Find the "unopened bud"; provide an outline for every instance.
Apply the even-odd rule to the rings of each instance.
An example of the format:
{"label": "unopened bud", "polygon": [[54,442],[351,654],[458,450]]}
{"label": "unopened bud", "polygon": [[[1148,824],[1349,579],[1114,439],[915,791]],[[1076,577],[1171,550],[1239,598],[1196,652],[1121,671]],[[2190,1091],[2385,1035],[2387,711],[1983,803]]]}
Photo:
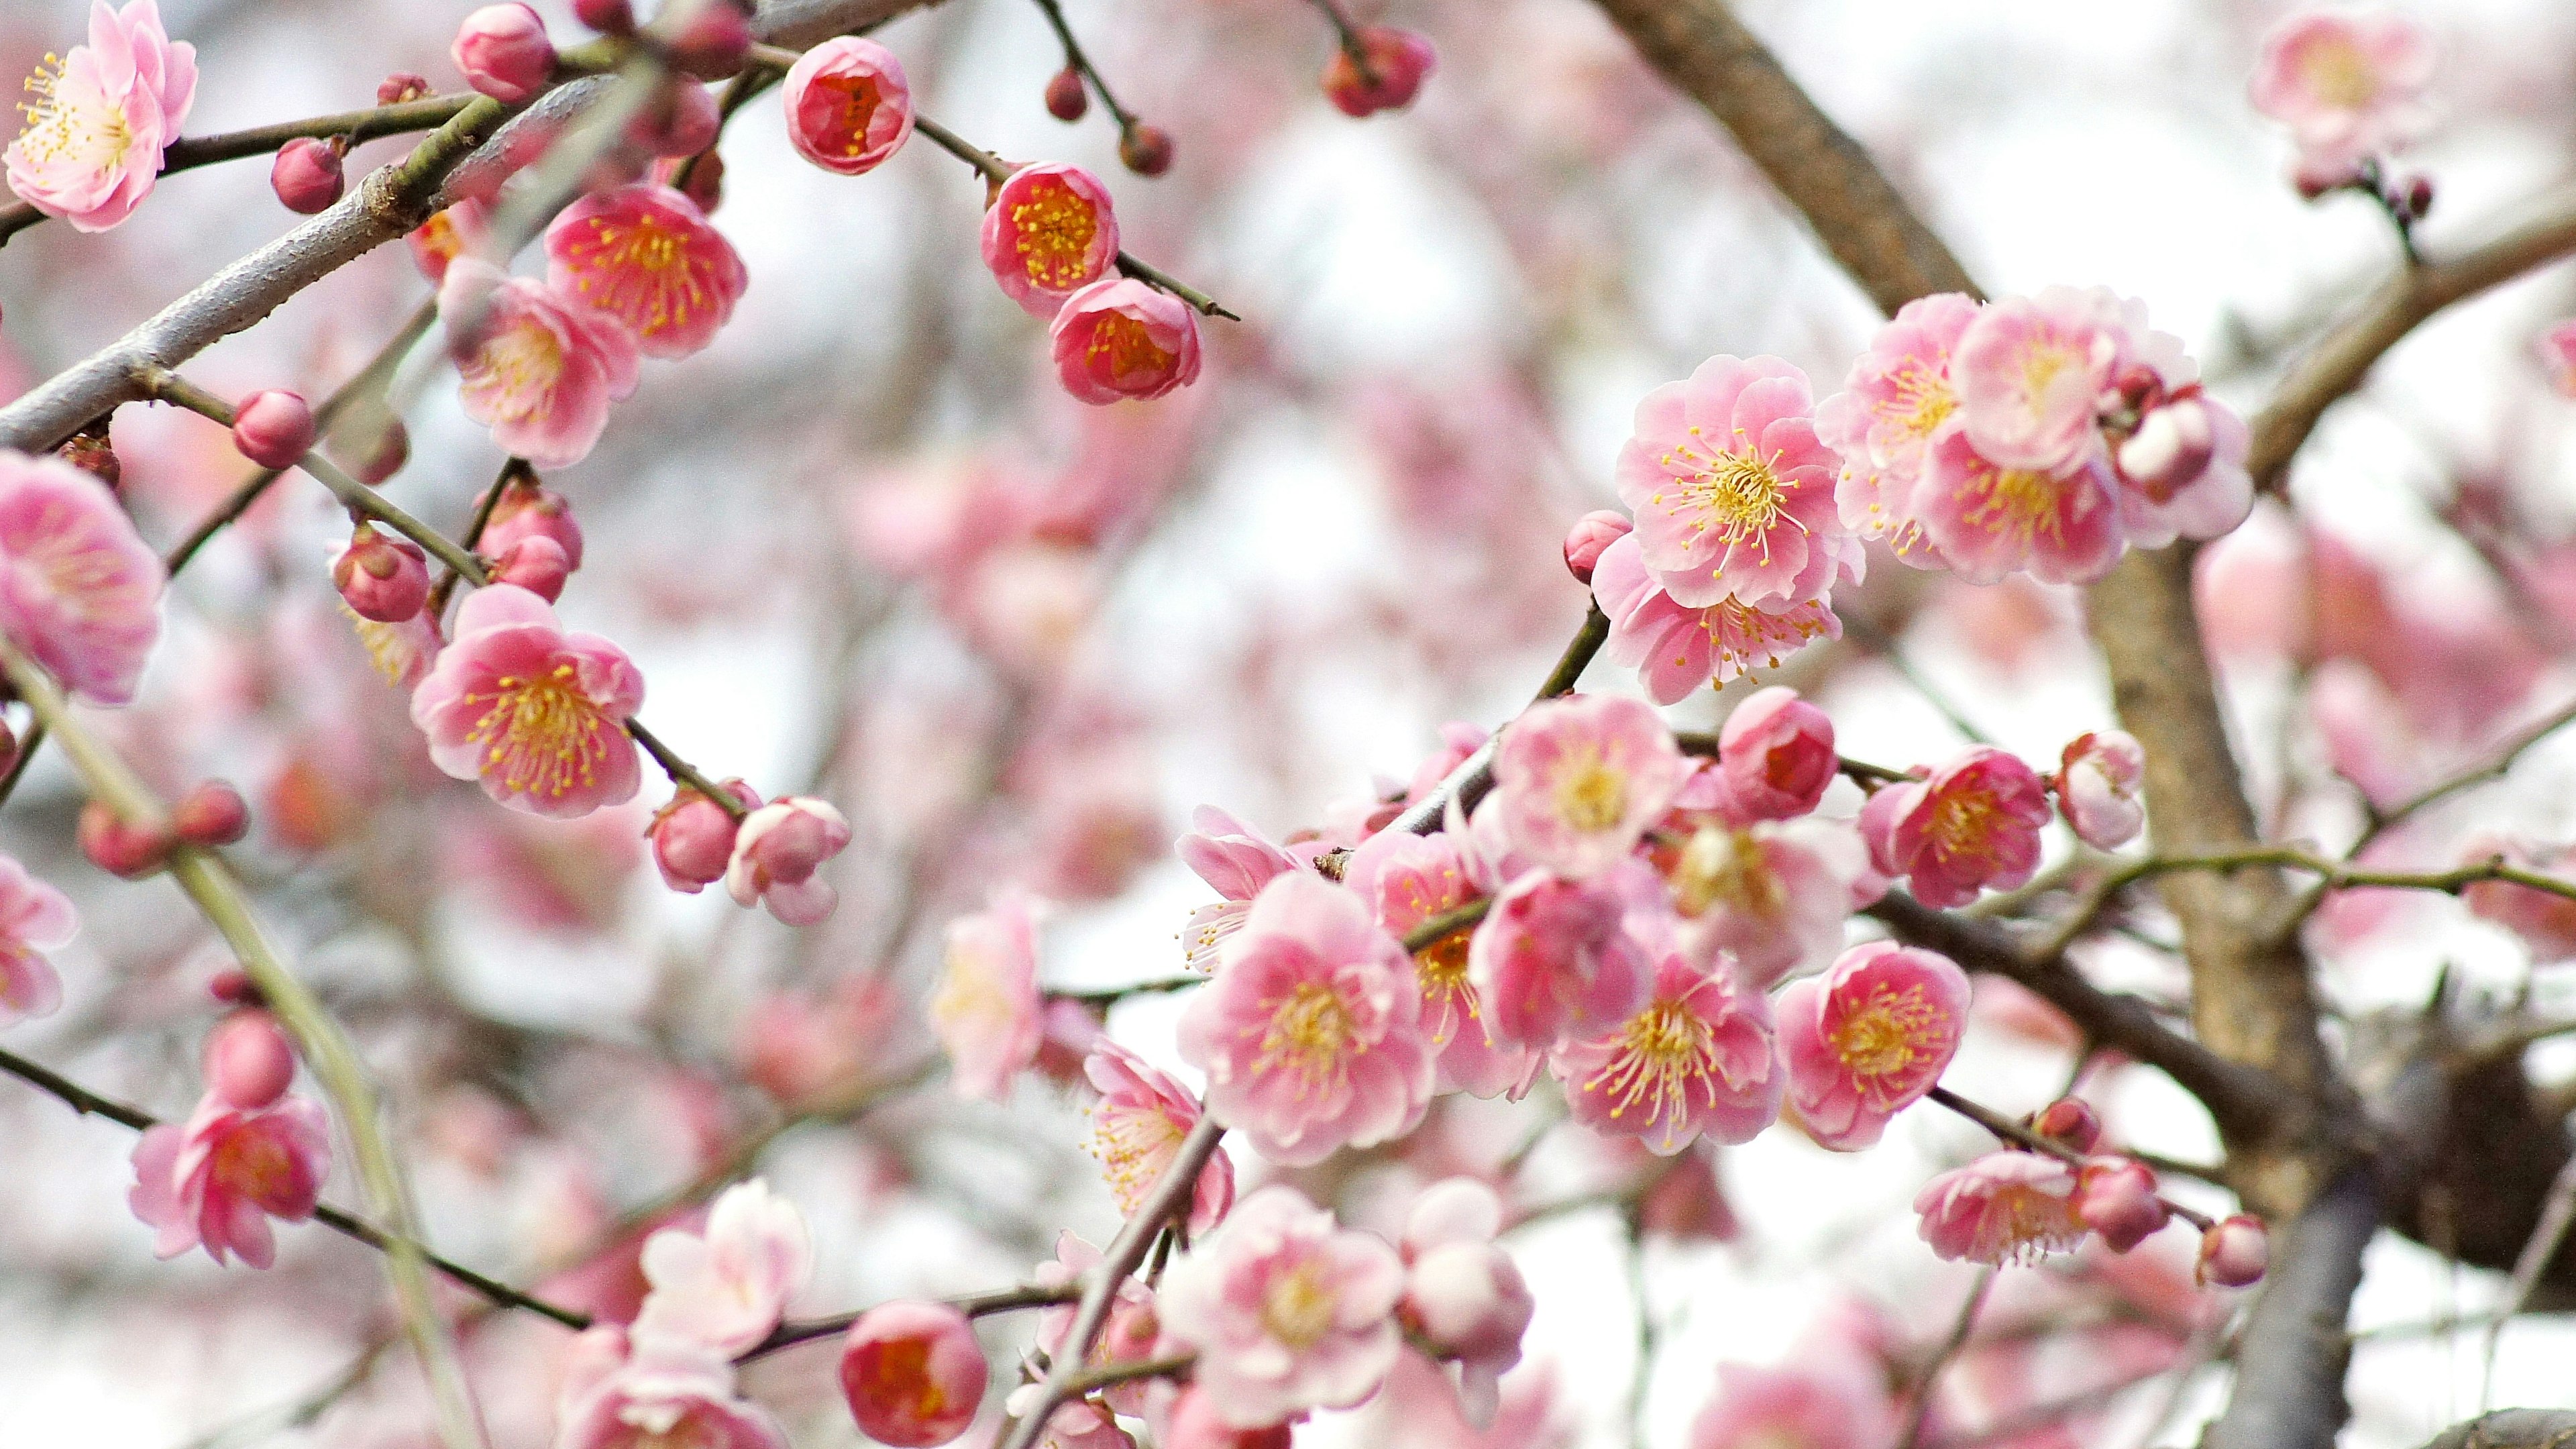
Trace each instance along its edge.
{"label": "unopened bud", "polygon": [[2037,1134],[2059,1143],[2078,1153],[2089,1153],[2100,1139],[2101,1125],[2098,1116],[2088,1104],[2076,1098],[2068,1097],[2052,1102],[2031,1120],[2031,1129]]}
{"label": "unopened bud", "polygon": [[358,524],[347,546],[333,563],[332,580],[351,610],[364,619],[382,623],[404,623],[421,613],[431,588],[424,551],[412,541],[385,536],[370,523]]}
{"label": "unopened bud", "polygon": [[1120,160],[1133,173],[1147,177],[1159,176],[1167,172],[1173,160],[1173,144],[1169,135],[1161,128],[1148,124],[1139,124],[1122,134],[1119,146]]}
{"label": "unopened bud", "polygon": [[128,823],[104,802],[93,799],[84,806],[75,832],[80,850],[94,865],[124,879],[141,879],[162,868],[176,842],[167,831]]}
{"label": "unopened bud", "polygon": [[525,588],[551,604],[558,600],[572,570],[563,548],[552,538],[533,534],[514,541],[495,561],[489,573],[492,582]]}
{"label": "unopened bud", "polygon": [[2133,1158],[2113,1157],[2086,1163],[2080,1170],[2072,1204],[2076,1218],[2099,1235],[2116,1252],[2126,1252],[2165,1224],[2170,1211],[2157,1194],[2154,1173]]}
{"label": "unopened bud", "polygon": [[1596,510],[1579,518],[1566,535],[1563,546],[1563,558],[1570,572],[1579,583],[1590,585],[1599,556],[1613,543],[1630,532],[1633,526],[1627,516],[1614,510]]}
{"label": "unopened bud", "polygon": [[397,72],[389,75],[380,83],[376,96],[379,106],[391,106],[423,98],[431,94],[431,86],[426,78],[415,73]]}
{"label": "unopened bud", "polygon": [[683,72],[707,79],[721,78],[740,71],[753,39],[746,16],[729,0],[705,0],[678,32],[665,40],[671,65]]}
{"label": "unopened bud", "polygon": [[1081,119],[1088,110],[1088,96],[1083,77],[1077,68],[1069,65],[1052,77],[1045,88],[1045,105],[1049,112],[1058,119],[1069,123]]}
{"label": "unopened bud", "polygon": [[209,848],[235,843],[247,835],[251,818],[245,800],[233,786],[221,781],[205,781],[190,790],[172,810],[172,829],[177,839],[188,844]]}
{"label": "unopened bud", "polygon": [[285,389],[264,389],[244,398],[237,410],[232,435],[237,449],[246,458],[264,468],[282,470],[296,465],[312,447],[315,435],[315,417],[301,395]]}
{"label": "unopened bud", "polygon": [[2268,1267],[2268,1233],[2260,1219],[2241,1213],[2214,1223],[2203,1234],[2195,1276],[2203,1284],[2213,1283],[2227,1287],[2246,1287],[2262,1279]]}
{"label": "unopened bud", "polygon": [[294,1078],[295,1060],[292,1048],[273,1017],[266,1010],[242,1010],[224,1019],[209,1033],[202,1052],[202,1066],[209,1090],[227,1105],[241,1111],[258,1111],[281,1098]]}
{"label": "unopened bud", "polygon": [[271,186],[282,204],[295,213],[309,215],[322,212],[340,199],[346,187],[341,147],[333,142],[308,137],[291,140],[279,150],[272,167]]}
{"label": "unopened bud", "polygon": [[2215,434],[2207,404],[2196,397],[2184,397],[2144,414],[2133,434],[2119,446],[2115,459],[2122,475],[2160,504],[2206,471],[2215,453]]}
{"label": "unopened bud", "polygon": [[635,21],[631,0],[574,0],[573,9],[577,21],[595,31],[609,35],[623,35],[633,32]]}

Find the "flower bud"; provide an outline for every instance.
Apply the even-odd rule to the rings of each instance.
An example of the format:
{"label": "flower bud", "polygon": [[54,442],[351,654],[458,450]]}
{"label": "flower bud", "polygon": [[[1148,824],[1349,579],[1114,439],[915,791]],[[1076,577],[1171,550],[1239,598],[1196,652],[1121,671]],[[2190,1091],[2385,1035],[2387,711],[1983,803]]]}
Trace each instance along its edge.
{"label": "flower bud", "polygon": [[2098,1116],[2088,1104],[2077,1098],[2067,1097],[2051,1103],[2034,1117],[2030,1125],[2034,1132],[2079,1153],[2089,1153],[2100,1139],[2101,1125]]}
{"label": "flower bud", "polygon": [[867,1310],[851,1325],[838,1371],[847,1402],[861,1432],[889,1446],[930,1446],[948,1443],[962,1435],[973,1422],[989,1380],[989,1367],[967,1318],[952,1306],[902,1300]]}
{"label": "flower bud", "polygon": [[2157,1194],[2154,1173],[2131,1157],[2107,1157],[2088,1162],[2080,1169],[2072,1203],[2075,1217],[2098,1234],[2116,1252],[2126,1252],[2166,1223],[2170,1211]]}
{"label": "flower bud", "polygon": [[842,814],[826,801],[802,796],[786,796],[757,809],[741,823],[725,878],[728,891],[744,908],[763,904],[786,925],[812,925],[828,917],[838,900],[834,886],[818,877],[819,868],[848,844],[852,834]]}
{"label": "flower bud", "polygon": [[656,158],[681,158],[694,155],[715,144],[721,128],[720,104],[704,83],[679,77],[660,89],[629,125],[627,137],[643,150]]}
{"label": "flower bud", "polygon": [[669,61],[677,70],[706,79],[723,78],[740,70],[754,39],[744,12],[729,0],[705,0],[666,43]]}
{"label": "flower bud", "polygon": [[331,142],[312,138],[296,138],[280,148],[273,163],[271,181],[275,194],[290,211],[307,215],[319,213],[341,199],[345,186],[341,148]]}
{"label": "flower bud", "polygon": [[1510,1255],[1488,1243],[1454,1242],[1426,1251],[1409,1269],[1400,1312],[1424,1337],[1450,1357],[1485,1359],[1515,1355],[1534,1312],[1534,1300]]}
{"label": "flower bud", "polygon": [[[683,787],[655,814],[647,830],[655,863],[668,887],[679,892],[693,894],[724,877],[735,845],[738,823],[714,801],[692,787]],[[737,778],[723,782],[721,787],[748,809],[758,809],[762,803],[756,791]]]}
{"label": "flower bud", "polygon": [[790,70],[782,86],[788,137],[797,153],[816,166],[841,175],[859,175],[876,167],[901,146],[913,130],[913,101],[902,65],[886,47],[862,37],[840,37],[813,47]]}
{"label": "flower bud", "polygon": [[608,35],[627,35],[636,27],[631,0],[574,0],[573,11],[577,21],[593,30]]}
{"label": "flower bud", "polygon": [[2268,1265],[2268,1234],[2260,1219],[2241,1213],[2219,1221],[2204,1231],[2195,1274],[2197,1282],[2228,1287],[2248,1287],[2263,1278]]}
{"label": "flower bud", "polygon": [[1122,164],[1135,174],[1150,177],[1159,176],[1168,171],[1173,159],[1173,144],[1169,135],[1162,128],[1148,124],[1139,124],[1122,134],[1119,144],[1119,154]]}
{"label": "flower bud", "polygon": [[2079,839],[2099,850],[2113,850],[2134,838],[2144,826],[2144,811],[2138,797],[2144,770],[2143,749],[2135,738],[2120,730],[2087,733],[2070,742],[2062,753],[2060,770],[2050,782],[2057,795],[2060,814]]}
{"label": "flower bud", "polygon": [[1789,819],[1813,811],[1840,768],[1833,725],[1824,712],[1784,686],[1770,686],[1753,694],[1731,712],[1720,731],[1717,776],[1723,788],[1726,814],[1743,821]]}
{"label": "flower bud", "polygon": [[219,971],[209,980],[208,991],[215,1001],[226,1005],[260,1007],[266,1005],[264,993],[246,971],[236,966]]}
{"label": "flower bud", "polygon": [[426,97],[432,93],[430,84],[426,78],[414,73],[396,72],[390,74],[380,83],[376,96],[378,105],[385,106],[400,104]]}
{"label": "flower bud", "polygon": [[209,1090],[225,1104],[242,1111],[256,1111],[276,1101],[292,1083],[296,1062],[291,1046],[272,1016],[264,1010],[250,1009],[236,1012],[222,1020],[207,1036],[202,1053],[202,1068]]}
{"label": "flower bud", "polygon": [[60,458],[96,478],[113,493],[121,489],[121,464],[114,450],[108,428],[101,427],[94,431],[85,429],[65,441],[56,451]]}
{"label": "flower bud", "polygon": [[1368,65],[1365,77],[1346,49],[1336,49],[1326,66],[1320,82],[1329,100],[1347,115],[1360,119],[1381,110],[1403,108],[1415,98],[1422,82],[1436,65],[1436,54],[1427,38],[1395,27],[1367,26],[1357,31],[1357,40]]}
{"label": "flower bud", "polygon": [[491,582],[511,584],[526,589],[551,604],[558,600],[572,570],[563,548],[553,538],[531,533],[511,544],[494,562],[489,573]]}
{"label": "flower bud", "polygon": [[529,101],[545,87],[558,57],[539,16],[527,5],[513,0],[477,9],[465,18],[450,49],[453,60],[473,89],[508,106]]}
{"label": "flower bud", "polygon": [[314,445],[316,419],[301,395],[283,388],[258,391],[241,400],[231,432],[238,452],[263,468],[280,470],[295,466]]}
{"label": "flower bud", "polygon": [[1080,120],[1087,113],[1088,99],[1084,80],[1078,69],[1069,65],[1049,79],[1044,95],[1046,108],[1053,116],[1068,123]]}
{"label": "flower bud", "polygon": [[104,802],[93,800],[83,806],[76,832],[79,848],[94,865],[124,879],[141,879],[162,868],[176,842],[166,830],[129,824]]}
{"label": "flower bud", "polygon": [[2196,397],[2183,397],[2144,414],[2133,434],[2120,445],[2114,458],[2122,475],[2159,503],[2169,501],[2176,491],[2200,477],[2208,468],[2216,450],[2215,433],[2207,405]]}
{"label": "flower bud", "polygon": [[1598,558],[1613,543],[1630,532],[1634,526],[1626,515],[1614,510],[1596,510],[1579,518],[1566,535],[1563,546],[1563,558],[1570,572],[1578,583],[1590,585]]}
{"label": "flower bud", "polygon": [[249,808],[240,793],[228,783],[210,779],[195,786],[172,809],[172,830],[177,839],[187,844],[209,848],[236,843],[247,835],[250,822]]}
{"label": "flower bud", "polygon": [[382,623],[402,623],[421,613],[431,588],[424,552],[417,544],[380,533],[371,523],[360,523],[331,568],[334,584],[351,610],[362,618]]}
{"label": "flower bud", "polygon": [[489,557],[501,557],[522,538],[540,535],[551,539],[563,550],[568,568],[577,572],[583,559],[583,535],[566,499],[541,485],[513,477],[492,510],[476,546]]}

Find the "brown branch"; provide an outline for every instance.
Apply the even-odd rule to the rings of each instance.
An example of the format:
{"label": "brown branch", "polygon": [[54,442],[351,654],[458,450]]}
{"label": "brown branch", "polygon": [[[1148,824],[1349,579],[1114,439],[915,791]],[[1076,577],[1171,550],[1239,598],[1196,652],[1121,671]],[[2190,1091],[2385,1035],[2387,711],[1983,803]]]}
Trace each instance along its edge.
{"label": "brown branch", "polygon": [[2576,1443],[2576,1411],[2522,1408],[2496,1411],[2456,1425],[2427,1442],[2422,1449],[2567,1449]]}

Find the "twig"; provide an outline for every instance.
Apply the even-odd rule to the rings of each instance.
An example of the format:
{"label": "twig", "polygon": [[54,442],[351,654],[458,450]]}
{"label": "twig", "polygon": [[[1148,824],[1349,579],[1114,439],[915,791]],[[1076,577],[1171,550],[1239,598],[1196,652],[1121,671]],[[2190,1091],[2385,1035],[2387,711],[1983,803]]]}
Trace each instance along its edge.
{"label": "twig", "polygon": [[2491,1408],[2494,1370],[2502,1333],[2508,1320],[2523,1311],[2547,1266],[2565,1240],[2572,1223],[2576,1223],[2576,1157],[2571,1157],[2556,1175],[2547,1191],[2537,1225],[2515,1259],[2506,1299],[2489,1326],[2485,1338],[2479,1407],[2482,1413]]}
{"label": "twig", "polygon": [[[1927,1092],[1927,1099],[1977,1123],[1993,1134],[2020,1147],[2055,1159],[2079,1169],[2088,1161],[2086,1155],[1937,1084]],[[2213,1219],[2184,1205],[2161,1198],[2172,1215],[2204,1231],[2213,1226]]]}
{"label": "twig", "polygon": [[1076,71],[1099,97],[1112,116],[1123,136],[1132,135],[1137,125],[1135,116],[1121,105],[1073,33],[1061,10],[1060,0],[1034,0],[1037,6],[1056,35],[1063,49],[1068,67]]}
{"label": "twig", "polygon": [[1966,1345],[1974,1329],[1975,1321],[1998,1275],[1993,1267],[1982,1268],[1957,1316],[1951,1332],[1914,1381],[1906,1425],[1895,1449],[1916,1449],[1929,1419],[1937,1378]]}
{"label": "twig", "polygon": [[[1080,1289],[1074,1284],[1030,1285],[978,1294],[955,1296],[940,1300],[971,1319],[1025,1308],[1064,1305],[1078,1300]],[[813,1319],[781,1322],[763,1341],[735,1357],[734,1363],[747,1363],[797,1345],[844,1332],[863,1314],[863,1310]]]}
{"label": "twig", "polygon": [[1895,640],[1873,623],[1856,614],[1844,620],[1845,631],[1864,648],[1877,655],[1911,688],[1959,733],[1973,744],[1992,745],[1994,741],[1975,725],[1960,708],[1915,667]]}
{"label": "twig", "polygon": [[1311,0],[1317,10],[1322,13],[1335,33],[1337,46],[1351,63],[1363,85],[1374,88],[1378,83],[1378,77],[1357,29],[1336,0]]}

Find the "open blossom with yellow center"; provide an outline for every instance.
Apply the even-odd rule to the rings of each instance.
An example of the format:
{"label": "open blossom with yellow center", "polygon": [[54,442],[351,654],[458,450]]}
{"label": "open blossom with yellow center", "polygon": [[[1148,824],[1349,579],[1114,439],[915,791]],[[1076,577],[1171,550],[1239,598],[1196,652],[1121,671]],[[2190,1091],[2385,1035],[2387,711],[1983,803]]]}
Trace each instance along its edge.
{"label": "open blossom with yellow center", "polygon": [[1933,952],[1876,941],[1847,951],[1823,976],[1795,982],[1779,995],[1776,1008],[1781,1047],[1790,1072],[1790,1094],[1811,1135],[1828,1148],[1852,1151],[1876,1142],[1889,1118],[1931,1090],[1957,1050],[1969,997],[1968,979],[1953,962]]}
{"label": "open blossom with yellow center", "polygon": [[1003,290],[1034,316],[1053,318],[1068,295],[1108,275],[1119,252],[1119,229],[1106,188],[1089,171],[1070,165],[1049,163],[1021,168],[1000,186],[984,218],[980,238],[982,256]]}
{"label": "open blossom with yellow center", "polygon": [[329,1123],[318,1103],[289,1094],[258,1110],[237,1110],[210,1091],[186,1123],[163,1123],[147,1130],[134,1151],[135,1184],[128,1199],[137,1216],[157,1230],[155,1252],[165,1259],[200,1245],[219,1263],[234,1255],[253,1267],[268,1268],[275,1252],[270,1218],[299,1222],[311,1215],[330,1162]]}
{"label": "open blossom with yellow center", "polygon": [[2420,23],[2403,16],[2306,9],[2287,17],[2266,36],[2249,88],[2256,109],[2289,127],[2299,144],[2301,174],[2323,178],[2406,148],[2419,135],[2430,117],[2424,102],[2436,59],[2430,35]]}
{"label": "open blossom with yellow center", "polygon": [[1817,405],[1817,437],[1841,456],[1836,508],[1843,523],[1864,537],[1884,537],[1901,559],[1922,568],[1936,565],[1914,520],[1914,491],[1923,473],[1927,452],[1938,436],[1955,426],[1958,402],[1950,376],[1951,351],[1978,311],[1979,302],[1961,293],[1942,293],[1909,302],[1880,330],[1849,372],[1843,391]]}
{"label": "open blossom with yellow center", "polygon": [[859,175],[879,165],[908,139],[914,125],[913,99],[901,64],[887,47],[863,37],[843,36],[814,45],[791,67],[782,85],[788,137],[799,154],[819,167],[843,175]]}
{"label": "open blossom with yellow center", "polygon": [[1248,1196],[1209,1237],[1168,1268],[1156,1299],[1162,1329],[1172,1342],[1197,1352],[1195,1383],[1225,1422],[1245,1429],[1277,1424],[1316,1408],[1348,1407],[1376,1393],[1402,1348],[1396,1309],[1406,1287],[1406,1269],[1393,1246],[1372,1234],[1345,1229],[1287,1185],[1275,1184]]}
{"label": "open blossom with yellow center", "polygon": [[1569,878],[1593,878],[1625,859],[1649,827],[1665,812],[1692,768],[1653,708],[1638,700],[1614,695],[1574,695],[1533,705],[1508,727],[1494,757],[1495,805],[1507,842],[1530,861]]}
{"label": "open blossom with yellow center", "polygon": [[[1176,1157],[1183,1140],[1201,1117],[1200,1103],[1175,1079],[1104,1037],[1094,1045],[1084,1064],[1086,1077],[1102,1096],[1092,1109],[1088,1150],[1098,1159],[1122,1212],[1133,1215]],[[1233,1171],[1227,1155],[1221,1148],[1202,1171],[1190,1220],[1192,1233],[1203,1233],[1225,1214],[1233,1198]]]}
{"label": "open blossom with yellow center", "polygon": [[1575,1118],[1602,1133],[1632,1134],[1659,1155],[1678,1152],[1704,1134],[1725,1144],[1747,1141],[1775,1120],[1788,1077],[1778,1060],[1766,998],[1737,986],[1723,957],[1712,970],[1701,970],[1684,959],[1669,921],[1642,926],[1660,952],[1653,996],[1643,1008],[1611,1034],[1558,1048],[1551,1059]]}
{"label": "open blossom with yellow center", "polygon": [[1995,1266],[2032,1261],[2049,1253],[2074,1249],[2088,1233],[2072,1207],[2077,1178],[2073,1169],[2058,1159],[2029,1152],[2008,1150],[1991,1153],[1927,1183],[1916,1199],[1920,1235],[1945,1259],[1975,1261]]}
{"label": "open blossom with yellow center", "polygon": [[2009,889],[2025,883],[2037,869],[2041,831],[2051,817],[2044,783],[2028,765],[2004,751],[1978,745],[1964,751],[1923,782],[1889,787],[1869,808],[1870,815],[1886,817],[1885,848],[1890,864],[1906,875],[1917,899],[1941,909],[1965,904],[1986,888]]}
{"label": "open blossom with yellow center", "polygon": [[545,236],[551,286],[619,320],[635,334],[646,356],[675,359],[705,347],[731,315],[748,282],[740,256],[688,197],[668,186],[639,183],[594,193],[573,203],[549,227]]}
{"label": "open blossom with yellow center", "polygon": [[469,417],[490,427],[495,444],[539,467],[569,466],[587,455],[605,428],[611,404],[631,394],[637,382],[638,344],[635,334],[617,317],[583,304],[534,279],[511,277],[480,257],[461,256],[449,261],[439,295],[439,310],[459,372],[461,404]]}
{"label": "open blossom with yellow center", "polygon": [[10,189],[38,210],[94,233],[122,223],[149,193],[160,170],[165,148],[176,139],[193,99],[196,71],[193,46],[168,40],[153,0],[133,0],[119,11],[103,3],[93,4],[87,42],[60,58],[50,55],[25,85],[32,99],[19,106],[28,123],[3,156]]}
{"label": "open blossom with yellow center", "polygon": [[1823,595],[1834,579],[1849,532],[1836,509],[1836,480],[1841,460],[1819,440],[1807,380],[1797,368],[1777,358],[1718,356],[1705,361],[1687,380],[1657,389],[1639,404],[1632,436],[1618,459],[1616,479],[1621,498],[1634,511],[1642,560],[1658,585],[1684,606],[1706,607],[1727,599],[1779,610]]}
{"label": "open blossom with yellow center", "polygon": [[479,780],[492,799],[514,808],[552,817],[574,817],[631,799],[640,784],[640,767],[625,725],[644,697],[642,676],[618,647],[599,636],[564,631],[543,599],[513,585],[492,585],[471,595],[457,616],[456,636],[414,691],[411,717],[428,738],[432,760],[454,778]]}
{"label": "open blossom with yellow center", "polygon": [[1201,343],[1196,311],[1178,298],[1133,279],[1106,275],[1064,298],[1050,327],[1052,357],[1066,391],[1083,402],[1101,405],[1123,400],[1145,400],[1162,396],[1197,379],[1201,364]]}

